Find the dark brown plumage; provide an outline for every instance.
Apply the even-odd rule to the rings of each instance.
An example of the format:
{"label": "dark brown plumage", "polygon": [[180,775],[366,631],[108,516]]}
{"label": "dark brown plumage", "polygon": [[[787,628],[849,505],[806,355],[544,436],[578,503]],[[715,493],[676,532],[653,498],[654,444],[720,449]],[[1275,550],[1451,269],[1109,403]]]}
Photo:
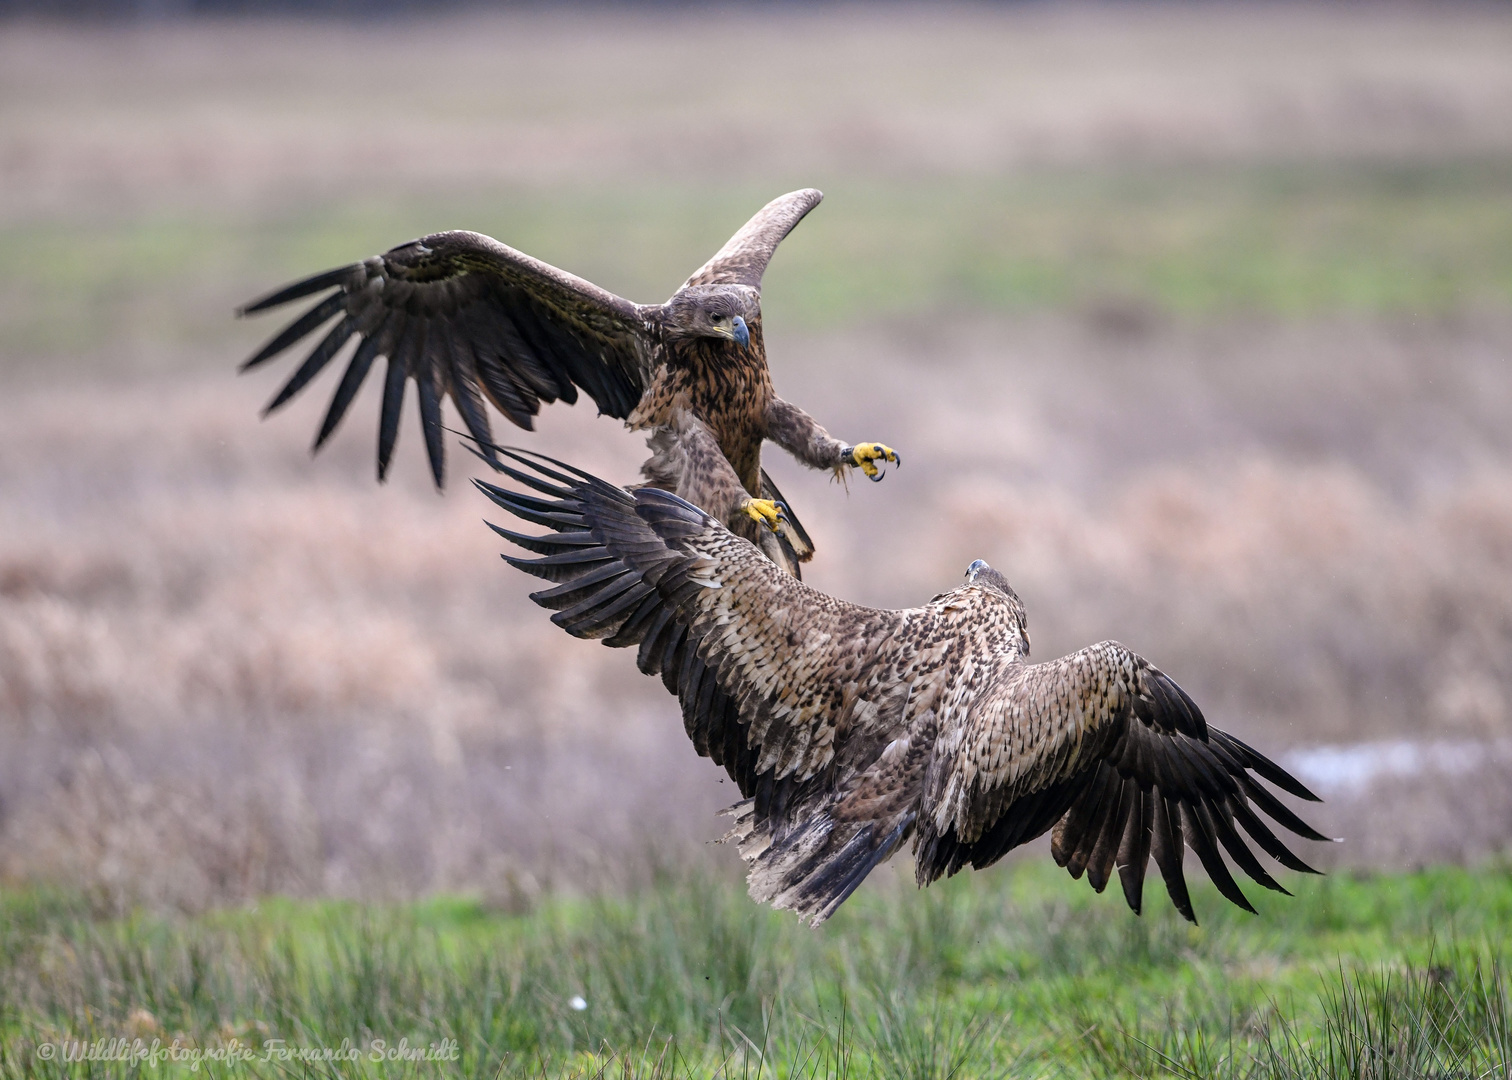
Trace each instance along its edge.
{"label": "dark brown plumage", "polygon": [[812,544],[790,510],[779,515],[780,493],[761,468],[761,443],[770,437],[811,467],[840,470],[854,465],[876,480],[879,461],[897,461],[896,453],[878,443],[844,444],[772,390],[762,338],[759,290],[763,272],[777,245],[823,196],[812,189],[777,198],[758,213],[664,305],[637,305],[478,233],[443,232],[412,241],[379,256],[295,282],[245,306],[240,314],[250,314],[333,290],[256,352],[242,367],[257,367],[336,320],[264,411],[273,412],[297,394],[354,338],[357,342],[314,443],[317,449],[331,436],[378,357],[386,360],[378,445],[378,478],[384,479],[394,450],[407,384],[416,383],[427,453],[437,487],[444,485],[442,400],[449,395],[469,430],[486,447],[491,441],[487,401],[517,425],[529,430],[542,403],[576,401],[580,388],[607,414],[649,433],[653,455],[643,468],[647,481],[702,505],[793,573],[812,553]]}
{"label": "dark brown plumage", "polygon": [[1236,738],[1208,726],[1195,702],[1163,672],[1116,642],[1104,642],[1050,663],[1030,664],[1024,608],[1003,577],[980,561],[969,569],[967,583],[915,609],[881,610],[845,603],[790,578],[699,508],[661,490],[626,491],[549,459],[505,450],[499,468],[535,494],[480,483],[480,488],[509,513],[553,530],[541,537],[494,529],[538,557],[505,559],[555,586],[532,595],[568,633],[638,650],[637,665],[677,695],[694,748],[724,766],[745,796],[732,833],[748,863],[751,895],[816,922],[826,919],[872,869],[912,836],[919,884],[993,861],[1052,828],[1056,861],[1101,892],[1116,866],[1128,904],[1140,912],[1146,864],[1153,857],[1176,909],[1195,922],[1181,864],[1184,844],[1192,848],[1216,886],[1233,903],[1253,911],[1218,852],[1222,849],[1254,882],[1285,892],[1249,848],[1250,841],[1287,868],[1313,872],[1276,837],[1257,810],[1299,836],[1323,840],[1259,781],[1315,802],[1316,796],[1274,763]]}

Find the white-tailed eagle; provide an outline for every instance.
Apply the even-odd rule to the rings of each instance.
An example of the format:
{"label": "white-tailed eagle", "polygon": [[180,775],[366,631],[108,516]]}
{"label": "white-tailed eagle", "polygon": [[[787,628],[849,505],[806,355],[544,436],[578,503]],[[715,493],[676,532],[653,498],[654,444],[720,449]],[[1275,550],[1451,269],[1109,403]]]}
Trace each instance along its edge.
{"label": "white-tailed eagle", "polygon": [[471,434],[486,448],[492,439],[486,402],[527,430],[543,402],[574,402],[584,390],[604,413],[650,433],[652,456],[642,468],[648,482],[703,507],[793,573],[812,555],[812,543],[761,466],[761,442],[769,438],[815,469],[859,468],[871,479],[881,479],[879,463],[899,461],[895,451],[875,441],[850,445],[833,438],[804,411],[775,395],[763,345],[759,290],[764,271],[779,242],[823,197],[812,188],[784,195],[765,206],[663,305],[637,305],[481,234],[454,230],[426,236],[375,257],[297,281],[244,306],[239,314],[254,314],[315,294],[327,294],[245,361],[243,370],[261,365],[330,323],[328,330],[270,402],[264,414],[277,410],[305,387],[351,340],[357,340],[314,443],[317,450],[337,427],[378,357],[385,361],[378,447],[378,478],[384,478],[394,449],[407,384],[415,382],[429,463],[438,488],[444,481],[442,400],[449,395]]}
{"label": "white-tailed eagle", "polygon": [[1055,860],[1102,891],[1116,867],[1128,905],[1139,913],[1147,863],[1153,857],[1176,909],[1195,922],[1183,869],[1183,844],[1191,847],[1221,894],[1253,912],[1220,854],[1265,888],[1285,891],[1255,856],[1251,842],[1286,868],[1313,873],[1272,831],[1261,814],[1308,840],[1324,840],[1260,781],[1314,802],[1317,796],[1245,742],[1209,726],[1194,701],[1166,674],[1119,643],[1106,641],[1055,661],[1031,665],[1024,607],[1003,576],[978,560],[963,585],[911,610],[875,610],[825,595],[783,573],[713,516],[664,490],[624,490],[548,458],[504,450],[495,465],[528,490],[478,484],[500,508],[552,531],[535,537],[493,526],[500,535],[537,556],[504,558],[554,586],[531,596],[570,634],[636,650],[640,671],[659,675],[680,701],[686,729],[698,753],[724,766],[745,796],[733,833],[748,864],[751,895],[817,923],[830,915],[876,865],[912,837],[919,885],[996,859],[1052,829]]}

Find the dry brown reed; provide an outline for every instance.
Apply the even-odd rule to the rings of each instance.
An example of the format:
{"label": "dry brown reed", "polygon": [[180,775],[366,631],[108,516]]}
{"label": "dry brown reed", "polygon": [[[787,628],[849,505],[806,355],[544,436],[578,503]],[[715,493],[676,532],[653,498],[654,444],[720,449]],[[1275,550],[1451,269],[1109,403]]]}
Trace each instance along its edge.
{"label": "dry brown reed", "polygon": [[[1049,185],[1131,162],[1248,164],[1500,160],[1512,146],[1507,14],[1491,7],[1062,7],[899,9],[867,22],[848,10],[681,9],[655,17],[530,11],[415,24],[195,22],[144,29],[9,23],[0,36],[0,209],[12,288],[0,288],[0,662],[0,875],[85,889],[108,911],[137,903],[193,909],[267,892],[383,896],[468,888],[518,906],[544,888],[618,880],[703,848],[733,791],[687,747],[672,703],[622,655],[564,638],[524,597],[531,583],[502,565],[459,454],[444,498],[428,489],[409,416],[394,482],[373,485],[371,400],[316,463],[303,450],[322,408],[313,395],[267,426],[253,419],[271,378],[232,380],[228,368],[252,334],[213,321],[272,264],[308,270],[392,218],[395,200],[545,184],[580,187],[627,238],[614,266],[686,270],[727,222],[695,222],[686,237],[650,243],[615,200],[652,189],[675,202],[693,187],[971,182],[1050,162]],[[849,494],[773,455],[771,466],[821,548],[809,580],[855,601],[907,606],[950,586],[977,556],[1002,568],[1027,602],[1038,657],[1115,636],[1167,668],[1222,725],[1273,749],[1387,737],[1505,738],[1512,719],[1512,330],[1505,307],[1418,320],[1400,297],[1378,318],[1310,314],[1297,323],[1219,312],[1188,324],[1119,297],[997,316],[963,296],[964,309],[801,333],[775,316],[767,332],[778,387],[846,439],[885,438],[907,466]],[[1324,857],[1393,862],[1494,853],[1512,833],[1496,770],[1404,783],[1324,808],[1324,824],[1352,840]],[[627,482],[641,458],[640,442],[582,407],[550,410],[526,444]],[[260,222],[336,206],[352,234],[292,253],[256,242]],[[1132,242],[1110,212],[1109,236],[1064,235],[1088,265]],[[726,78],[735,47],[771,64],[719,95],[688,92]],[[146,222],[122,250],[101,250],[91,222]],[[1481,229],[1475,208],[1431,227]]]}
{"label": "dry brown reed", "polygon": [[[475,463],[455,450],[448,493],[429,491],[409,430],[398,481],[372,484],[367,413],[314,463],[300,447],[319,402],[261,426],[253,419],[256,385],[208,376],[174,384],[38,389],[5,404],[0,434],[0,723],[6,876],[84,884],[108,907],[143,901],[192,908],[269,891],[377,895],[474,888],[516,905],[544,886],[601,881],[643,866],[649,837],[672,859],[719,835],[714,810],[734,794],[685,744],[672,702],[622,654],[564,637],[524,598],[531,582],[497,562],[499,543],[479,522],[488,507],[463,481]],[[1026,599],[1038,657],[1113,636],[1153,658],[1191,690],[1216,722],[1272,749],[1384,737],[1499,737],[1512,719],[1512,476],[1507,435],[1489,422],[1512,388],[1502,362],[1512,327],[1490,318],[1426,332],[1358,322],[1297,327],[1164,325],[1113,338],[1096,319],[972,323],[935,344],[909,326],[777,342],[778,383],[848,438],[883,437],[904,451],[906,467],[849,493],[778,458],[774,467],[822,549],[808,576],[819,587],[869,603],[912,604],[954,584],[970,558],[985,557],[1004,569]],[[1459,777],[1402,798],[1410,830],[1345,798],[1324,822],[1352,830],[1353,849],[1321,855],[1412,860],[1495,851],[1510,832],[1497,785]],[[627,482],[640,449],[614,422],[559,408],[526,443]],[[1423,384],[1461,386],[1425,405]],[[1305,380],[1285,371],[1294,354],[1309,358]]]}

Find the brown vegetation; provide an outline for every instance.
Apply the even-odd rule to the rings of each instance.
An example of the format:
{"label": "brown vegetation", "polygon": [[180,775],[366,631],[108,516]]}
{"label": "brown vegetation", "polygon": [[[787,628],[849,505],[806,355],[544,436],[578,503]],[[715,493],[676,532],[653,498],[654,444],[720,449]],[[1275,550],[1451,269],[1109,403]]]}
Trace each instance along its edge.
{"label": "brown vegetation", "polygon": [[593,186],[604,178],[677,177],[747,184],[757,173],[830,185],[838,175],[993,175],[1028,163],[1500,154],[1512,147],[1512,84],[1508,19],[1499,8],[1373,5],[1368,12],[1328,5],[1064,5],[1024,7],[920,6],[622,11],[578,7],[395,22],[207,21],[146,27],[15,25],[0,36],[0,115],[5,131],[0,178],[14,206],[68,206],[105,196],[151,203],[189,199],[217,205],[309,188],[347,194],[461,183],[542,182]]}
{"label": "brown vegetation", "polygon": [[[7,513],[0,530],[0,715],[5,723],[6,861],[11,874],[87,881],[113,902],[141,897],[191,905],[268,890],[381,894],[476,886],[517,901],[553,874],[566,881],[624,871],[653,835],[669,856],[718,835],[714,809],[733,795],[684,742],[673,703],[623,655],[562,636],[524,599],[531,582],[498,563],[482,500],[457,478],[444,497],[429,491],[416,453],[388,488],[372,484],[363,412],[329,457],[308,461],[301,445],[318,403],[260,427],[247,384],[206,378],[185,386],[37,391],[4,406],[0,446]],[[1096,327],[1054,321],[978,324],[951,335],[948,361],[910,354],[908,327],[788,342],[778,375],[839,430],[880,432],[904,450],[907,467],[850,493],[779,460],[784,485],[826,547],[809,574],[819,587],[869,602],[907,605],[952,585],[975,556],[1002,567],[1026,599],[1039,656],[1113,635],[1155,659],[1192,691],[1216,722],[1274,748],[1395,736],[1491,736],[1507,731],[1512,680],[1512,476],[1498,416],[1512,387],[1498,358],[1512,343],[1512,326],[1492,321],[1413,334],[1371,326],[1158,328],[1139,340],[1110,340]],[[1506,832],[1505,808],[1458,793],[1456,807],[1474,826],[1414,827],[1406,845],[1397,824],[1351,813],[1352,851],[1414,860],[1452,840],[1461,855],[1494,848]],[[526,444],[631,480],[636,444],[610,421],[560,409]],[[1263,393],[1293,350],[1318,364],[1305,389]],[[1454,415],[1448,429],[1423,412]]]}
{"label": "brown vegetation", "polygon": [[[837,13],[701,15],[667,36],[625,15],[601,16],[592,31],[553,13],[416,26],[205,24],[127,32],[18,25],[0,36],[0,223],[8,259],[45,267],[0,307],[3,370],[41,373],[0,400],[0,865],[8,881],[53,880],[90,889],[102,905],[202,906],[265,892],[385,895],[472,888],[517,905],[543,887],[632,875],[717,837],[730,787],[686,745],[673,703],[623,655],[564,637],[525,598],[531,581],[501,565],[460,454],[444,497],[430,490],[408,416],[394,482],[372,483],[370,399],[318,461],[304,451],[322,405],[312,398],[265,425],[255,419],[272,377],[230,377],[249,329],[204,345],[206,314],[271,283],[257,222],[347,190],[387,198],[421,184],[474,193],[487,184],[568,180],[599,193],[617,223],[618,182],[787,186],[996,174],[1030,160],[1094,170],[1121,159],[1405,159],[1512,152],[1512,24],[1497,10],[1064,8],[930,16],[905,10],[845,37]],[[1298,318],[1168,310],[1128,297],[993,312],[965,297],[957,307],[899,316],[884,306],[800,330],[775,318],[767,333],[777,387],[846,438],[882,438],[902,452],[907,466],[848,493],[772,453],[772,469],[821,547],[809,580],[856,601],[906,606],[952,585],[977,556],[1001,568],[1025,598],[1038,657],[1113,636],[1152,658],[1190,690],[1216,723],[1273,749],[1394,737],[1505,738],[1512,716],[1512,324],[1504,303],[1364,306]],[[1323,822],[1353,841],[1318,857],[1373,861],[1479,857],[1512,836],[1498,765],[1333,800]],[[148,232],[123,278],[95,277],[88,225],[193,202],[235,221],[258,264],[204,283],[174,226]],[[522,443],[627,482],[643,454],[637,440],[581,407],[552,410]],[[681,91],[728,69],[732,50],[771,56],[772,70],[722,101]],[[28,296],[85,327],[77,357],[32,341]],[[695,265],[692,236],[617,254],[620,264]],[[366,253],[313,245],[289,273]],[[807,275],[869,272],[872,247]],[[818,60],[844,41],[844,85],[829,85]],[[1482,229],[1484,203],[1442,227]],[[183,358],[157,367],[126,362],[140,352]]]}

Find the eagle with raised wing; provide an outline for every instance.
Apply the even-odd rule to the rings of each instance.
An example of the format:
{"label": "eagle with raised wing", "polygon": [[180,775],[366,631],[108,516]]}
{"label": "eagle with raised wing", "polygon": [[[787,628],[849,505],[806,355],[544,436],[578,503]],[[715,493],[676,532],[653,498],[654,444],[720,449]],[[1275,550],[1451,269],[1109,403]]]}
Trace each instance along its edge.
{"label": "eagle with raised wing", "polygon": [[1276,836],[1261,814],[1308,840],[1324,840],[1260,781],[1303,799],[1318,799],[1290,774],[1240,740],[1208,725],[1197,705],[1169,676],[1122,645],[1109,640],[1049,663],[1031,664],[1024,606],[1002,575],[977,560],[962,585],[917,608],[884,611],[844,602],[792,579],[708,513],[661,489],[627,491],[548,458],[501,449],[496,465],[527,491],[476,482],[498,506],[551,532],[532,536],[492,526],[501,536],[537,557],[506,557],[507,562],[554,585],[531,596],[568,633],[638,650],[637,665],[677,695],[694,748],[725,768],[747,800],[733,809],[752,896],[818,923],[832,914],[873,868],[912,837],[920,886],[970,866],[980,868],[1051,829],[1056,862],[1102,891],[1116,867],[1128,906],[1139,913],[1147,863],[1153,857],[1176,909],[1196,922],[1183,871],[1183,846],[1190,846],[1223,896],[1253,912],[1219,852],[1265,888],[1285,892],[1249,844],[1289,869],[1315,873]]}
{"label": "eagle with raised wing", "polygon": [[385,361],[378,445],[378,479],[384,479],[394,450],[407,384],[416,384],[425,444],[435,484],[444,486],[442,400],[449,395],[467,428],[484,448],[493,445],[487,403],[528,431],[543,402],[575,402],[581,389],[602,412],[648,432],[652,455],[642,470],[648,482],[702,506],[796,576],[813,545],[761,465],[762,440],[770,439],[816,470],[858,467],[871,479],[881,479],[881,463],[899,461],[895,450],[876,442],[845,444],[773,390],[764,350],[759,291],[764,270],[779,243],[823,196],[812,188],[782,196],[765,206],[666,302],[659,305],[638,305],[476,232],[452,231],[426,236],[372,258],[297,281],[244,306],[238,314],[253,314],[320,293],[328,293],[249,358],[242,369],[255,368],[332,324],[264,410],[271,414],[295,396],[353,339],[357,341],[315,440],[316,450],[332,435],[378,357]]}

